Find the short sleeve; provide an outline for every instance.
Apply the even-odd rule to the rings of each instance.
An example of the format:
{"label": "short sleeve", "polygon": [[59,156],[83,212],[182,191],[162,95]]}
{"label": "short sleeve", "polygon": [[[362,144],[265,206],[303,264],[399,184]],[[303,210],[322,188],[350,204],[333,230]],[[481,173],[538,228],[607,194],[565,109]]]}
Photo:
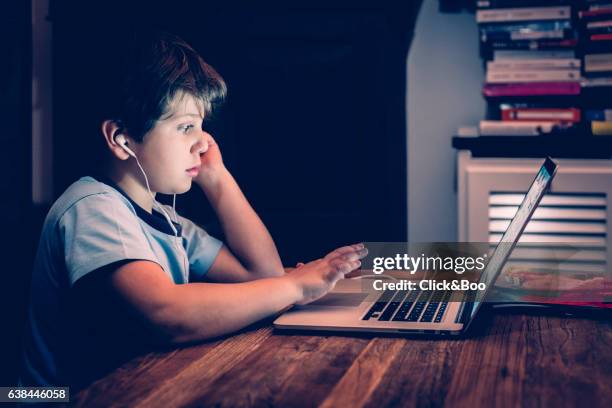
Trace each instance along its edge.
{"label": "short sleeve", "polygon": [[179,216],[179,222],[182,229],[182,235],[185,241],[190,267],[190,275],[197,280],[201,280],[206,274],[216,258],[223,245],[221,241],[211,236],[203,229],[188,219]]}
{"label": "short sleeve", "polygon": [[122,199],[110,193],[101,193],[87,196],[81,199],[71,206],[61,217],[58,222],[58,228],[64,251],[64,258],[69,280],[71,286],[79,279],[88,273],[115,262],[123,260],[148,260],[159,263],[143,230],[136,215]]}

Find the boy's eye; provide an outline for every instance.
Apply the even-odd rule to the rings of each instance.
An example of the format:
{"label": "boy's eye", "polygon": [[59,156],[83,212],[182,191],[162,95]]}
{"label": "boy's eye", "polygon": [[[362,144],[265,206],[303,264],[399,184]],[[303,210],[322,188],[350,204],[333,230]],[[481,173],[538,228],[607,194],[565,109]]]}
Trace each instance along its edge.
{"label": "boy's eye", "polygon": [[191,124],[187,125],[186,125],[179,127],[179,130],[184,133],[188,133],[194,126]]}

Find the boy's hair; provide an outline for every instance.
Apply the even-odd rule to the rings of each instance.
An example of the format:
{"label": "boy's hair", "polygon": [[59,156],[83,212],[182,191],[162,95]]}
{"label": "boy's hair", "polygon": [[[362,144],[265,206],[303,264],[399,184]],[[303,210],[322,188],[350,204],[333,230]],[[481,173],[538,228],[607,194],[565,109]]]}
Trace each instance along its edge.
{"label": "boy's hair", "polygon": [[199,102],[201,111],[206,119],[211,113],[214,107],[226,98],[226,85],[222,77],[198,55],[194,49],[179,37],[165,32],[148,31],[143,33],[135,34],[123,49],[119,58],[115,60],[115,77],[111,80],[120,88],[110,87],[115,89],[107,100],[108,104],[104,119],[114,119],[136,142],[142,142],[145,134],[154,127],[156,121],[166,112],[174,98],[183,94],[189,94]]}

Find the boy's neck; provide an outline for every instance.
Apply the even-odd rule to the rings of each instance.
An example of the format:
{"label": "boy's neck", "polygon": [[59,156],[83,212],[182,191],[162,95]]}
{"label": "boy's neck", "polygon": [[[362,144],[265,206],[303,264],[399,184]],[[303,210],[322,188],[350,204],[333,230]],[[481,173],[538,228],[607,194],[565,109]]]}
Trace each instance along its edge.
{"label": "boy's neck", "polygon": [[[152,214],[153,200],[146,187],[141,184],[139,180],[134,179],[130,173],[124,173],[119,175],[112,171],[108,173],[108,177],[128,195],[135,203],[148,212]],[[156,193],[152,191],[153,196],[154,198]]]}

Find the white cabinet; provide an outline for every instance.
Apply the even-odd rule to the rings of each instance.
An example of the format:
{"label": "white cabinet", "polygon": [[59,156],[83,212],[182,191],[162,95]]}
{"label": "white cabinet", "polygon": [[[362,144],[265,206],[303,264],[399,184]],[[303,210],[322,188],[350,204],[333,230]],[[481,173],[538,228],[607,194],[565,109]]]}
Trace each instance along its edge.
{"label": "white cabinet", "polygon": [[[549,193],[545,196],[521,238],[521,243],[566,243],[587,244],[591,249],[592,258],[578,266],[583,270],[597,274],[604,273],[612,262],[612,160],[588,159],[557,159],[558,169]],[[465,242],[498,242],[544,159],[503,158],[474,158],[468,150],[461,150],[458,154],[458,240]]]}

